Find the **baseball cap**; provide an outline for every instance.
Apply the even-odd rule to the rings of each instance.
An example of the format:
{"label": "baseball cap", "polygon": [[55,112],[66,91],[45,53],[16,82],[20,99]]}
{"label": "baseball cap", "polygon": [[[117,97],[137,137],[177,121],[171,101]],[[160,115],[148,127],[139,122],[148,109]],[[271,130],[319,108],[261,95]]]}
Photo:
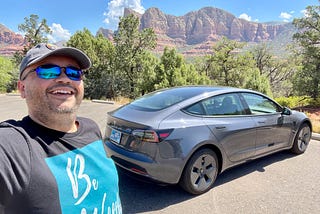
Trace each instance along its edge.
{"label": "baseball cap", "polygon": [[44,59],[49,56],[65,56],[70,57],[76,60],[78,63],[81,69],[85,70],[91,67],[91,62],[89,58],[85,53],[78,49],[71,47],[59,47],[55,45],[52,44],[40,43],[28,51],[25,56],[22,60],[20,66],[20,78],[24,71],[27,67],[36,63]]}

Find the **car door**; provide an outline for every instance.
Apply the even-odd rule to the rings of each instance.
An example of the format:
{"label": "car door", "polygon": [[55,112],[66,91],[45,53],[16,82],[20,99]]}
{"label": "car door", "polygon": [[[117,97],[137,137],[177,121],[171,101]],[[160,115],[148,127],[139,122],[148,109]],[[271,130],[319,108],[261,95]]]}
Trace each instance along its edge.
{"label": "car door", "polygon": [[255,123],[241,102],[237,93],[229,93],[211,97],[211,98],[202,101],[202,104],[206,110],[206,115],[203,119],[206,124],[218,140],[218,142],[223,148],[230,161],[237,162],[248,158],[254,155],[255,150],[256,132],[255,127]]}
{"label": "car door", "polygon": [[278,104],[266,97],[260,94],[250,93],[242,93],[243,98],[247,104],[251,112],[252,116],[257,128],[256,147],[256,151],[255,155],[260,155],[284,147],[288,146],[289,141],[291,133],[291,128],[292,124],[285,117],[287,116],[282,114],[282,108]]}

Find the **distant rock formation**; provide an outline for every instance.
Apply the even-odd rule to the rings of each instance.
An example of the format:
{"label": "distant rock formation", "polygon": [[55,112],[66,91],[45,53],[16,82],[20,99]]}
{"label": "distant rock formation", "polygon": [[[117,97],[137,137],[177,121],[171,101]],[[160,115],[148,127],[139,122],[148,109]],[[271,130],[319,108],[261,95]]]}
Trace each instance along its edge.
{"label": "distant rock formation", "polygon": [[13,55],[16,51],[24,49],[23,48],[24,40],[22,36],[23,35],[17,34],[15,33],[6,27],[4,25],[0,24],[0,55],[6,56],[10,56]]}
{"label": "distant rock formation", "polygon": [[180,39],[186,42],[186,44],[197,44],[208,41],[217,41],[223,36],[233,40],[248,42],[259,42],[272,40],[285,29],[286,29],[285,24],[274,25],[252,22],[237,18],[233,15],[221,9],[210,7],[206,7],[196,11],[190,12],[183,16],[174,16],[165,14],[157,8],[149,8],[140,18],[142,29],[147,28],[153,28],[156,33],[160,35],[165,35],[174,39]]}
{"label": "distant rock formation", "polygon": [[[129,9],[125,9],[124,16],[131,14],[136,15],[140,20],[140,29],[152,28],[156,34],[158,39],[158,43],[157,50],[162,51],[165,46],[184,49],[183,54],[190,55],[200,53],[207,53],[213,43],[224,37],[241,42],[250,42],[255,43],[271,41],[278,37],[282,33],[289,30],[292,30],[292,23],[264,23],[250,22],[236,17],[230,13],[220,9],[211,7],[206,7],[197,11],[193,11],[188,13],[183,16],[175,16],[166,14],[157,8],[149,8],[143,15]],[[103,33],[107,38],[112,38],[112,31],[101,28],[99,32]]]}
{"label": "distant rock formation", "polygon": [[[166,14],[157,8],[150,8],[146,10],[144,14],[140,14],[132,10],[128,9],[124,9],[124,16],[131,14],[136,15],[140,20],[140,29],[152,28],[157,36],[157,45],[156,52],[162,52],[165,47],[173,47],[183,54],[188,56],[206,54],[211,51],[212,45],[223,37],[241,42],[255,43],[279,40],[284,44],[294,30],[292,23],[264,23],[250,22],[236,17],[230,13],[218,8],[210,7],[206,7],[199,10],[190,12],[182,16],[175,16]],[[11,31],[2,25],[0,25],[0,55],[9,55],[22,48],[23,44],[23,37]],[[100,28],[97,33],[102,33],[104,36],[112,41],[114,32],[108,29]]]}

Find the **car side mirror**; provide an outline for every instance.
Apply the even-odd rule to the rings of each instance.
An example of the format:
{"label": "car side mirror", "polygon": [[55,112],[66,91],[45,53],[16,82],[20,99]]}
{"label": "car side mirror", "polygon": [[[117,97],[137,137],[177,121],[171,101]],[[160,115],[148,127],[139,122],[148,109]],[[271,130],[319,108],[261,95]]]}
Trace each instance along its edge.
{"label": "car side mirror", "polygon": [[291,115],[292,113],[290,109],[286,107],[285,106],[282,110],[282,114],[285,115]]}

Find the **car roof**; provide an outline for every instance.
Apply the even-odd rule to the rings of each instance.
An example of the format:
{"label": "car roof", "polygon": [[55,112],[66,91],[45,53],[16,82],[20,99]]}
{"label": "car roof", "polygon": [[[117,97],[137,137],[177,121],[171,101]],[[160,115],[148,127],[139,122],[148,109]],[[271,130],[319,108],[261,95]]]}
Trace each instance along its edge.
{"label": "car roof", "polygon": [[160,121],[177,111],[201,100],[213,96],[221,94],[236,92],[248,92],[259,93],[255,91],[244,89],[228,87],[216,86],[180,86],[178,87],[168,88],[155,91],[145,95],[122,107],[113,111],[108,113],[108,114],[121,119],[147,125],[151,127],[158,127]]}
{"label": "car roof", "polygon": [[251,90],[230,87],[218,86],[179,86],[175,87],[158,90],[145,95],[135,100],[129,104],[129,106],[143,110],[157,111],[159,110],[166,109],[173,106],[180,106],[180,108],[198,101],[199,100],[204,99],[208,97],[220,94],[235,92],[247,92]]}

